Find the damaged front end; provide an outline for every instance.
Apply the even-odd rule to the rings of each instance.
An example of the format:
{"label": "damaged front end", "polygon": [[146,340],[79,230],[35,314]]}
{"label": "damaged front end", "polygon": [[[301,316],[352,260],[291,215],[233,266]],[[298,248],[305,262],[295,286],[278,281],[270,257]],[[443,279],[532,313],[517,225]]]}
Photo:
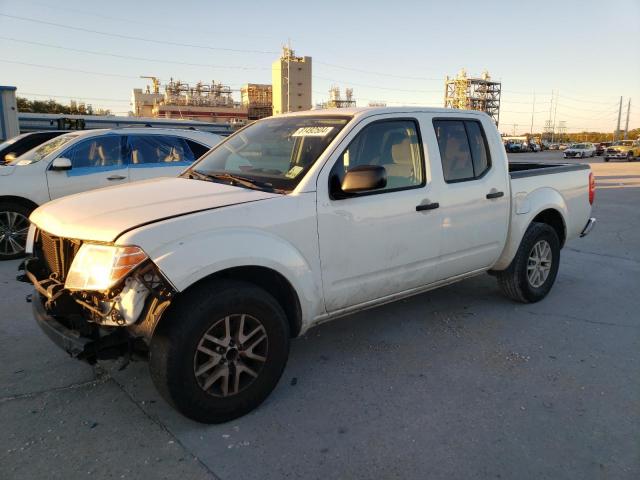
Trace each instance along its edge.
{"label": "damaged front end", "polygon": [[[94,364],[96,360],[136,355],[146,355],[148,343],[155,327],[162,314],[171,303],[176,291],[151,260],[138,247],[120,247],[105,245],[84,244],[80,241],[53,236],[43,231],[36,230],[34,234],[32,254],[19,268],[23,273],[18,275],[18,280],[33,283],[36,292],[27,299],[32,302],[35,318],[42,329],[52,340],[72,356]],[[112,270],[106,271],[104,266],[85,257],[92,255],[99,257],[106,250],[112,257],[97,258]],[[136,249],[135,257],[125,249]],[[110,250],[118,250],[118,257],[114,257]],[[109,277],[102,285],[96,278],[103,279]]]}

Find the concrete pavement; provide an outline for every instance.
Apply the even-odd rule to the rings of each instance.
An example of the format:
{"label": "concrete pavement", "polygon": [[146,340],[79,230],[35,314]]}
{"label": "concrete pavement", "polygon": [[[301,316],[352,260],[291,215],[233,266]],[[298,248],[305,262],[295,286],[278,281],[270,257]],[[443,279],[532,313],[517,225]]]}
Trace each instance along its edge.
{"label": "concrete pavement", "polygon": [[[66,357],[37,329],[24,298],[30,288],[13,280],[18,262],[0,263],[0,478],[250,478],[414,478],[625,479],[640,478],[640,257],[640,163],[599,163],[593,165],[599,184],[594,211],[599,223],[591,236],[571,242],[564,248],[557,282],[547,300],[531,305],[514,304],[501,296],[493,278],[486,275],[318,327],[293,343],[290,361],[276,390],[257,411],[225,425],[205,426],[186,420],[166,405],[153,388],[144,363],[135,362],[120,372],[116,363],[106,362],[95,369]],[[558,152],[515,155],[516,160],[558,161]]]}

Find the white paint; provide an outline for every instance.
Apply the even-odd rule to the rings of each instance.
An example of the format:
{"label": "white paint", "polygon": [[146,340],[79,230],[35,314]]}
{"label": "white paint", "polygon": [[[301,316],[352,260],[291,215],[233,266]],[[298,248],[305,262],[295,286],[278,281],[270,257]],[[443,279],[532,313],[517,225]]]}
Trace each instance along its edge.
{"label": "white paint", "polygon": [[[141,246],[179,292],[212,273],[239,266],[260,266],[280,272],[291,284],[299,296],[303,319],[303,331],[322,321],[441,286],[493,268],[507,268],[531,220],[543,209],[553,208],[563,215],[568,239],[577,237],[589,218],[591,207],[588,202],[588,169],[509,180],[506,156],[498,132],[483,113],[437,109],[385,108],[381,109],[344,109],[339,112],[354,117],[307,172],[292,194],[284,195],[249,190],[231,186],[186,179],[165,179],[94,191],[53,202],[35,211],[31,219],[41,228],[61,236]],[[425,187],[340,200],[329,199],[328,172],[347,145],[367,123],[388,118],[414,118],[419,124],[424,147],[427,181]],[[448,185],[443,181],[438,147],[432,125],[433,118],[449,117],[478,119],[484,125],[494,166],[482,179]],[[439,209],[416,212],[416,205],[438,201]],[[335,115],[335,111],[311,111],[291,115]],[[486,199],[487,192],[504,191],[502,199]],[[511,191],[519,192],[513,201]]]}

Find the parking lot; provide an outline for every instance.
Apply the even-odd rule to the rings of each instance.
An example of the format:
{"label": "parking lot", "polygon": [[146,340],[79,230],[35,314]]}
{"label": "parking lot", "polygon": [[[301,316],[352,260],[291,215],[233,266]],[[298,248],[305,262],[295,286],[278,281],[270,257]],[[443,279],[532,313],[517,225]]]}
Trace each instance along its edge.
{"label": "parking lot", "polygon": [[[258,410],[227,424],[207,426],[188,421],[164,403],[155,390],[142,361],[127,365],[108,361],[93,367],[68,358],[40,332],[24,299],[31,288],[14,280],[18,261],[0,263],[0,478],[182,478],[378,478],[627,479],[640,477],[640,162],[604,162],[598,158],[588,159],[598,179],[594,213],[599,221],[590,236],[570,242],[563,251],[558,281],[548,297],[538,304],[516,304],[501,296],[494,278],[485,275],[318,327],[293,342],[289,363],[276,390]],[[509,155],[515,161],[560,161],[560,151]]]}

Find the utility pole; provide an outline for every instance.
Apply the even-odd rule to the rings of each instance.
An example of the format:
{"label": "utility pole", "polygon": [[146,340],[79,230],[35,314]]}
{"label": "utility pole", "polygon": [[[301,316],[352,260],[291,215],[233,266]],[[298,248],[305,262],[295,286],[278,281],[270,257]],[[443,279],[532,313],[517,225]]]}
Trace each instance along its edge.
{"label": "utility pole", "polygon": [[631,98],[629,98],[627,110],[626,123],[625,125],[624,138],[626,140],[628,136],[629,118],[630,114],[630,110]]}
{"label": "utility pole", "polygon": [[533,100],[532,113],[531,120],[530,135],[532,136],[533,127],[534,121],[535,105],[536,95],[535,97],[535,92],[534,90]]}
{"label": "utility pole", "polygon": [[613,141],[616,141],[618,134],[619,136],[620,128],[621,117],[622,105],[622,101],[623,97],[621,95],[619,105],[619,110],[617,122],[617,126],[615,131]]}
{"label": "utility pole", "polygon": [[555,107],[554,111],[553,122],[552,139],[552,143],[554,143],[555,133],[556,122],[557,114],[558,99],[559,95],[559,91],[556,91]]}
{"label": "utility pole", "polygon": [[519,124],[513,124],[513,136],[516,136],[516,129],[518,125]]}

